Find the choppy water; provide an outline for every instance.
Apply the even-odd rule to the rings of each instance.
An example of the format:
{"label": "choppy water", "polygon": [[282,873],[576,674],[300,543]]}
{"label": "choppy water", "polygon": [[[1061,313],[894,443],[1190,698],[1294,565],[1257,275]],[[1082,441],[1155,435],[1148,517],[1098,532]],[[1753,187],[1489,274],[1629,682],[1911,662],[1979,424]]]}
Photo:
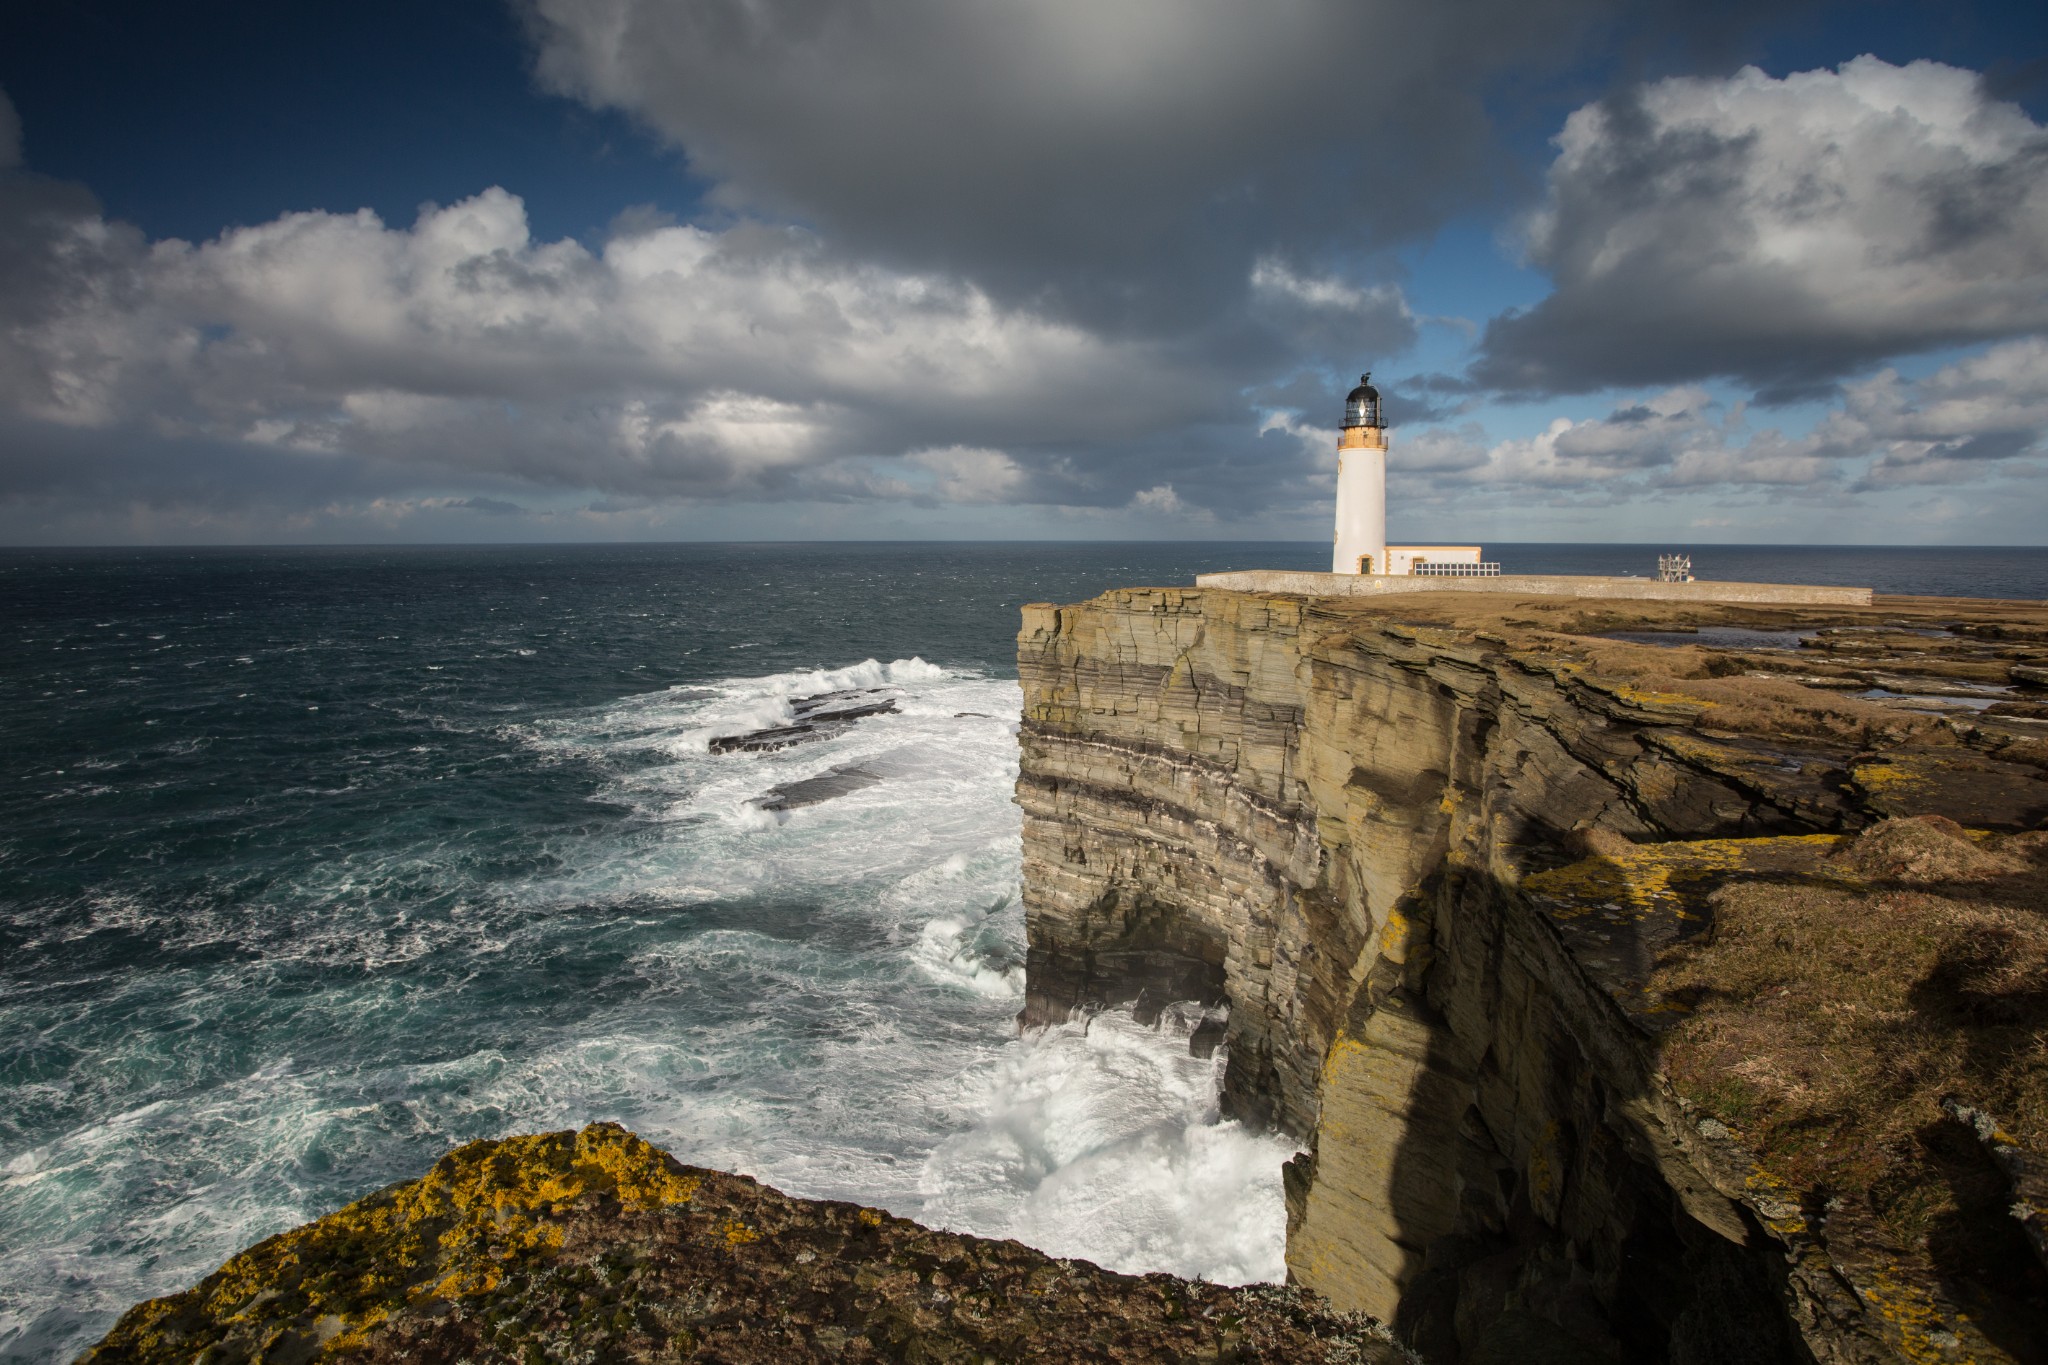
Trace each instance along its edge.
{"label": "choppy water", "polygon": [[[1181,582],[1218,561],[1199,547],[775,547],[0,554],[0,727],[9,764],[0,798],[0,1355],[40,1361],[74,1353],[131,1302],[202,1277],[236,1248],[420,1170],[453,1142],[616,1117],[693,1162],[749,1172],[796,1193],[847,1198],[1116,1265],[1247,1281],[1281,1274],[1280,1142],[1215,1120],[1216,1064],[1188,1057],[1183,1040],[1114,1017],[1020,1041],[1014,646],[1017,605],[1136,581]],[[793,698],[846,687],[891,688],[899,708],[818,743],[762,754],[710,754],[707,739],[775,723]],[[787,782],[854,764],[881,780],[823,804],[770,813],[754,799]]]}
{"label": "choppy water", "polygon": [[[846,1198],[1112,1265],[1240,1281],[1282,1274],[1281,1142],[1216,1119],[1216,1062],[1189,1058],[1181,1037],[1113,1016],[1019,1040],[1012,1029],[1020,983],[1013,639],[1018,605],[1239,567],[1321,568],[1325,547],[1224,545],[551,547],[406,550],[0,552],[0,1112],[0,1358],[61,1359],[90,1342],[130,1302],[195,1281],[237,1248],[423,1168],[452,1143],[615,1117],[694,1162],[749,1172],[795,1193]],[[792,699],[847,687],[888,688],[899,706],[823,741],[772,753],[711,754],[708,739],[786,719]],[[1947,569],[1999,595],[2048,596],[2048,553],[1942,552]],[[821,804],[773,813],[758,798],[791,782],[850,766],[880,780]],[[1608,572],[1634,548],[1501,547],[1510,568]],[[1714,577],[1771,577],[1784,552],[1760,552],[1712,568]],[[1889,591],[1941,590],[1864,577]]]}

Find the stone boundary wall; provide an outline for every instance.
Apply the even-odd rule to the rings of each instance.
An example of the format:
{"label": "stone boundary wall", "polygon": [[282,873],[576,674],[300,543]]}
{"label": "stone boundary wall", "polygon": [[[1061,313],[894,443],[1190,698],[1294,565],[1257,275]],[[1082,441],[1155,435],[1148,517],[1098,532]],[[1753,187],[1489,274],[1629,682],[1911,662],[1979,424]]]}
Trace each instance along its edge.
{"label": "stone boundary wall", "polygon": [[1197,587],[1309,596],[1370,596],[1447,591],[1621,599],[1647,599],[1708,603],[1749,603],[1791,605],[1869,606],[1873,589],[1854,587],[1700,581],[1675,584],[1646,578],[1566,575],[1506,575],[1474,578],[1345,574],[1274,570],[1244,570],[1197,575]]}

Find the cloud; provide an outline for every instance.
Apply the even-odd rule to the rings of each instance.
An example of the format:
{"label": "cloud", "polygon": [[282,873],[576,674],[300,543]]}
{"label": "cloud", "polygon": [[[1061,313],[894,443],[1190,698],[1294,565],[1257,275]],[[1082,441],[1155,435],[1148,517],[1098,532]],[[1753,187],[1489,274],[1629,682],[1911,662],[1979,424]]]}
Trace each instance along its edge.
{"label": "cloud", "polygon": [[1992,99],[1976,74],[1925,60],[1897,67],[1866,55],[1833,70],[1774,79],[1751,67],[1725,79],[1675,77],[1578,110],[1564,124],[1542,207],[1526,223],[1527,259],[1552,277],[1554,291],[1532,309],[1494,319],[1485,332],[1473,376],[1500,389],[1565,393],[1731,375],[1788,395],[1887,357],[1949,345],[1997,340],[2048,328],[2048,133],[2016,106]]}
{"label": "cloud", "polygon": [[1185,514],[1189,509],[1171,484],[1160,484],[1133,494],[1130,505],[1135,510],[1166,516],[1175,516]]}
{"label": "cloud", "polygon": [[0,179],[0,412],[127,443],[143,435],[190,453],[233,448],[248,491],[298,489],[307,459],[366,462],[378,485],[575,489],[638,499],[898,499],[925,505],[1037,500],[1115,508],[1158,480],[1160,452],[1199,452],[1194,487],[1220,507],[1258,510],[1274,482],[1235,458],[1256,428],[1245,380],[1303,373],[1318,326],[1344,348],[1398,349],[1414,336],[1400,290],[1266,263],[1247,268],[1246,291],[1265,311],[1171,338],[1114,333],[999,300],[961,277],[851,259],[808,230],[743,219],[713,228],[627,212],[600,247],[533,238],[519,197],[496,187],[395,228],[370,211],[290,213],[201,243],[150,240],[105,216],[83,188],[16,171]]}
{"label": "cloud", "polygon": [[1389,477],[1419,497],[1472,488],[1567,498],[1650,496],[1687,490],[1770,490],[1839,495],[1906,485],[1962,484],[2025,470],[2020,458],[2041,454],[2048,439],[2048,340],[2027,337],[1951,363],[1916,381],[1890,369],[1848,388],[1808,433],[1793,437],[1775,428],[1751,430],[1744,407],[1726,408],[1703,387],[1682,386],[1624,402],[1604,417],[1577,422],[1560,417],[1532,436],[1489,443],[1478,425],[1396,433]]}
{"label": "cloud", "polygon": [[1415,339],[1418,324],[1400,288],[1387,283],[1360,284],[1333,274],[1299,271],[1273,255],[1256,259],[1249,275],[1251,317],[1274,334],[1269,353],[1304,352],[1315,355],[1355,356],[1363,343],[1379,354],[1406,349]]}
{"label": "cloud", "polygon": [[[806,231],[741,222],[719,230],[659,224],[614,236],[599,250],[531,238],[520,199],[500,189],[423,213],[409,230],[389,227],[372,214],[296,213],[196,244],[156,242],[104,217],[81,189],[22,174],[0,178],[0,258],[10,265],[0,289],[0,405],[15,416],[70,429],[239,446],[289,460],[315,455],[372,459],[439,477],[482,476],[648,497],[794,496],[806,471],[840,459],[905,457],[926,476],[919,496],[986,502],[1023,491],[1027,460],[1051,469],[1075,449],[1150,438],[1164,424],[1245,420],[1220,358],[1194,347],[1112,338],[997,302],[961,280],[846,261]],[[1369,304],[1399,327],[1399,293],[1379,292]]]}
{"label": "cloud", "polygon": [[1814,432],[1814,447],[1835,455],[1876,448],[1883,453],[1862,475],[1858,488],[1973,482],[1989,476],[2014,458],[2041,453],[2048,440],[2048,340],[2038,337],[2007,344],[1946,366],[1916,384],[1889,369],[1848,390],[1843,405]]}
{"label": "cloud", "polygon": [[728,208],[807,222],[861,257],[963,275],[1004,301],[1031,300],[1054,314],[1124,331],[1195,326],[1243,298],[1250,263],[1272,254],[1295,260],[1395,243],[1492,194],[1503,169],[1485,101],[1499,78],[1541,71],[1611,39],[1628,7],[1617,0],[1492,0],[1452,7],[1379,0],[1282,0],[1256,7],[1225,0],[1022,0],[993,5],[939,0],[525,0],[541,82],[556,92],[633,115],[681,149]]}
{"label": "cloud", "polygon": [[1017,500],[1028,480],[1025,471],[1004,451],[957,446],[913,452],[905,457],[906,462],[934,476],[936,483],[934,494],[939,500],[954,503],[1001,503]]}

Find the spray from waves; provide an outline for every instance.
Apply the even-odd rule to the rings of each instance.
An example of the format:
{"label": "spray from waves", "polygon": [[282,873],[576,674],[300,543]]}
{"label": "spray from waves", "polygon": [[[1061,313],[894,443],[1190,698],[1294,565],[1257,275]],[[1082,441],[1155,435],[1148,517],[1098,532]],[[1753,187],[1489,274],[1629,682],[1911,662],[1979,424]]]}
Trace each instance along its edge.
{"label": "spray from waves", "polygon": [[1080,1257],[1129,1273],[1160,1271],[1232,1284],[1284,1279],[1285,1209],[1278,1168],[1297,1150],[1291,1142],[1218,1118],[1217,1101],[1223,1058],[1195,1058],[1187,1046],[1201,1012],[1184,1006],[1170,1011],[1151,1029],[1119,1010],[1052,1028],[1017,1042],[962,1078],[961,1110],[969,1126],[937,1145],[921,1170],[922,1220],[940,1226],[1021,1241],[1057,1255]]}
{"label": "spray from waves", "polygon": [[712,738],[786,726],[795,718],[793,702],[832,693],[906,688],[958,680],[959,676],[916,657],[883,664],[873,659],[838,669],[803,670],[759,677],[730,679],[707,685],[681,685],[661,691],[630,696],[595,715],[596,727],[579,732],[553,727],[553,738],[574,745],[598,744],[615,749],[652,746],[674,755],[707,752]]}
{"label": "spray from waves", "polygon": [[[708,847],[725,839],[758,879],[817,888],[862,869],[893,881],[863,909],[884,923],[925,982],[978,997],[989,1006],[975,1037],[918,1035],[934,1021],[870,1017],[837,1065],[869,1103],[861,1126],[886,1131],[875,1110],[911,1117],[898,1142],[864,1147],[798,1118],[767,1137],[768,1114],[719,1111],[712,1126],[745,1134],[704,1153],[802,1194],[867,1199],[932,1224],[1019,1241],[1130,1272],[1162,1271],[1234,1283],[1284,1279],[1284,1210],[1279,1171],[1295,1145],[1218,1117],[1222,1056],[1193,1057],[1188,1043],[1199,1012],[1170,1010],[1151,1028],[1118,1011],[1018,1038],[1005,1036],[1024,989],[1021,910],[1017,897],[1014,729],[1019,700],[1012,685],[950,674],[920,661],[850,667],[729,681],[680,696],[627,698],[605,725],[618,735],[687,737],[619,789],[664,819],[716,818],[722,828],[699,834]],[[707,755],[708,736],[787,723],[796,698],[863,688],[900,688],[899,709],[828,743],[739,759]],[[877,785],[810,809],[770,813],[748,799],[769,780],[801,779],[850,763],[888,776]],[[663,1103],[649,1117],[687,1145],[705,1114],[697,1108],[687,1120]]]}
{"label": "spray from waves", "polygon": [[[1011,1237],[1118,1268],[1244,1280],[1280,1277],[1282,1144],[1216,1118],[1217,1062],[1188,1056],[1185,1020],[1150,1030],[1117,1013],[1019,1038],[1012,1024],[1023,990],[1014,683],[906,659],[703,683],[451,734],[449,758],[391,741],[386,824],[349,826],[328,851],[286,845],[262,876],[225,866],[166,915],[162,899],[103,887],[72,927],[25,940],[54,949],[84,928],[155,945],[118,964],[55,1024],[23,1018],[66,1049],[8,1103],[11,1142],[0,1179],[0,1355],[74,1355],[133,1300],[182,1287],[243,1246],[421,1169],[459,1141],[618,1118],[692,1162],[742,1171],[800,1195],[858,1200],[963,1231]],[[778,752],[712,754],[704,737],[786,720],[796,699],[865,688],[889,688],[896,709]],[[764,795],[850,767],[876,780],[796,809],[765,811]],[[524,794],[548,782],[571,803],[527,820]],[[443,795],[463,770],[477,777],[458,801]]]}
{"label": "spray from waves", "polygon": [[914,962],[941,981],[954,981],[986,997],[1013,1001],[1021,999],[1025,983],[1023,958],[1009,937],[1001,913],[1008,908],[1008,896],[984,910],[941,915],[928,922],[911,952]]}

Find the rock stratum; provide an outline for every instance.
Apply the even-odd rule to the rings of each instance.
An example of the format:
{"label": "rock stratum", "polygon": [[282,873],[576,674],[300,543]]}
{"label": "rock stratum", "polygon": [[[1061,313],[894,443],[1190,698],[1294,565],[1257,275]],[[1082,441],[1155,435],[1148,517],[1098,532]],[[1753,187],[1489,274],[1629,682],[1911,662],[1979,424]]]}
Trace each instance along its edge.
{"label": "rock stratum", "polygon": [[[2048,1360],[2042,1151],[2048,1151],[2048,705],[2048,606],[1879,597],[1873,606],[1779,609],[1445,595],[1361,601],[1168,588],[1117,591],[1081,605],[1025,607],[1020,643],[1028,1026],[1115,1004],[1147,1012],[1184,998],[1228,1008],[1227,1110],[1298,1135],[1309,1150],[1287,1168],[1290,1278],[1338,1305],[1380,1316],[1432,1363]],[[1608,638],[1623,632],[1676,632],[1659,643]]]}
{"label": "rock stratum", "polygon": [[1393,1365],[1412,1358],[1369,1319],[1334,1312],[1311,1294],[1272,1285],[1233,1289],[1158,1276],[1130,1277],[1042,1254],[1019,1244],[941,1233],[860,1205],[793,1199],[744,1177],[688,1167],[615,1124],[596,1124],[582,1130],[475,1142],[452,1151],[430,1171],[242,1252],[192,1289],[131,1308],[84,1362],[442,1362],[701,1361],[745,1365],[811,1361],[1314,1362],[1330,1365]]}

